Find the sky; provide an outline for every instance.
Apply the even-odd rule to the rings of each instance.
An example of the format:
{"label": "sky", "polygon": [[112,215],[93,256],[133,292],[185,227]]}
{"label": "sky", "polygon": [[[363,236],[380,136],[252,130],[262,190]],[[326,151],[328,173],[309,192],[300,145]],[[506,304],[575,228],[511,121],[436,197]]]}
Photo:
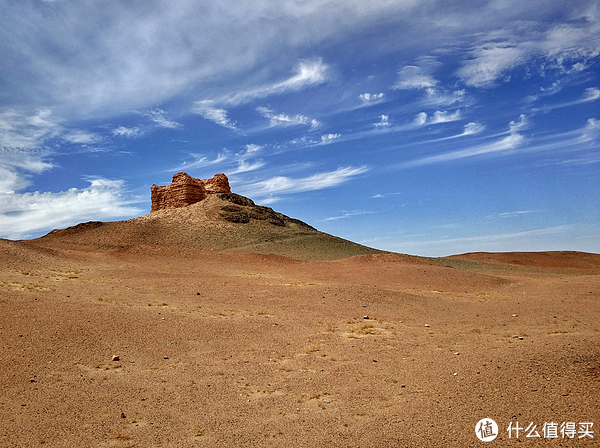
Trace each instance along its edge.
{"label": "sky", "polygon": [[27,239],[82,222],[123,220],[150,213],[150,185],[169,185],[173,174],[182,171],[204,180],[222,172],[228,176],[232,190],[325,232],[379,249],[425,256],[438,256],[477,251],[524,251],[573,250],[600,253],[600,6],[596,0],[300,0],[247,0],[235,3],[209,0],[0,0],[0,238]]}

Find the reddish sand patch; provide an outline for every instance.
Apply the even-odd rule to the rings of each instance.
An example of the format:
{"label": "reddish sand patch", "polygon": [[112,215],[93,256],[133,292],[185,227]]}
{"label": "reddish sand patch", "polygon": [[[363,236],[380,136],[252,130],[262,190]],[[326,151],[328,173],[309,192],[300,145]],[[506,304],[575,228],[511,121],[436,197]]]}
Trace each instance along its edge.
{"label": "reddish sand patch", "polygon": [[[30,242],[0,242],[0,340],[0,446],[211,447],[223,446],[342,447],[482,446],[475,434],[475,422],[490,417],[500,425],[496,446],[520,445],[506,430],[511,422],[526,427],[533,422],[541,436],[544,422],[600,423],[600,282],[595,255],[571,253],[523,254],[481,254],[434,260],[390,254],[362,256],[331,261],[301,261],[277,255],[225,253],[155,245],[95,246],[88,232],[85,244],[51,238]],[[598,436],[570,440],[528,439],[521,432],[519,441],[534,446],[594,446]],[[503,269],[501,263],[536,267],[534,275],[526,269]]]}

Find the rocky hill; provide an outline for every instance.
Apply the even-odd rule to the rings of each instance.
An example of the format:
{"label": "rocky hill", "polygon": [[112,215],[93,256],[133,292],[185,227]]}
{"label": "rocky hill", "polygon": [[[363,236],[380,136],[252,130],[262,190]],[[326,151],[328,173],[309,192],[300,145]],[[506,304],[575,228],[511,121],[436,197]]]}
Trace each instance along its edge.
{"label": "rocky hill", "polygon": [[185,173],[176,173],[170,186],[152,186],[152,211],[147,215],[125,221],[111,222],[88,222],[64,229],[56,230],[36,240],[36,244],[48,247],[58,245],[89,250],[132,250],[139,246],[148,245],[231,252],[264,253],[281,255],[304,260],[328,260],[383,252],[321,232],[301,221],[277,212],[269,207],[257,205],[250,199],[231,192],[227,177],[223,174],[216,174],[212,179],[204,180],[194,178]]}

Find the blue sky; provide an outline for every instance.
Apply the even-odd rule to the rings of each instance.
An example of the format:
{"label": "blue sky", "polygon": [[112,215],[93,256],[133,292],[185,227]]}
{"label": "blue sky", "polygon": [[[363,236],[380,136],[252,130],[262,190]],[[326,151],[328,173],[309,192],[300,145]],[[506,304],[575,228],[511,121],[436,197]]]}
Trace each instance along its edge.
{"label": "blue sky", "polygon": [[30,238],[83,221],[127,219],[150,212],[150,185],[167,185],[178,170],[203,179],[224,171],[234,191],[325,231],[373,247],[417,255],[440,256],[471,251],[556,250],[600,251],[600,7],[595,0],[516,1],[354,0],[248,0],[237,4],[212,0],[20,0],[0,1],[0,238]]}

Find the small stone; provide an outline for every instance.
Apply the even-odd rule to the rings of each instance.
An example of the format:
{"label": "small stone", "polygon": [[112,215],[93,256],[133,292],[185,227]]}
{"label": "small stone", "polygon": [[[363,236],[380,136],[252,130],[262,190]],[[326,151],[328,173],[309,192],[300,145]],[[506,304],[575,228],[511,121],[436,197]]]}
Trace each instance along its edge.
{"label": "small stone", "polygon": [[525,338],[521,337],[518,337],[519,340],[523,340]]}
{"label": "small stone", "polygon": [[112,357],[112,361],[120,361],[120,356],[118,355],[113,355]]}
{"label": "small stone", "polygon": [[367,315],[366,315],[362,317],[364,318],[362,319],[368,320],[371,318]]}
{"label": "small stone", "polygon": [[122,412],[121,414],[121,418],[125,419],[126,417],[126,415]]}
{"label": "small stone", "polygon": [[452,375],[457,376],[457,372],[456,372]]}
{"label": "small stone", "polygon": [[459,355],[459,352],[454,352],[454,355]]}
{"label": "small stone", "polygon": [[431,326],[428,324],[423,325],[427,328],[428,328]]}
{"label": "small stone", "polygon": [[517,335],[513,335],[512,338],[519,338],[519,336]]}
{"label": "small stone", "polygon": [[164,356],[163,359],[167,360],[170,358],[168,356]]}
{"label": "small stone", "polygon": [[519,316],[516,314],[512,314],[511,317],[515,317],[515,318]]}
{"label": "small stone", "polygon": [[324,402],[324,403],[328,403],[326,404],[330,403],[330,400],[325,399]]}

